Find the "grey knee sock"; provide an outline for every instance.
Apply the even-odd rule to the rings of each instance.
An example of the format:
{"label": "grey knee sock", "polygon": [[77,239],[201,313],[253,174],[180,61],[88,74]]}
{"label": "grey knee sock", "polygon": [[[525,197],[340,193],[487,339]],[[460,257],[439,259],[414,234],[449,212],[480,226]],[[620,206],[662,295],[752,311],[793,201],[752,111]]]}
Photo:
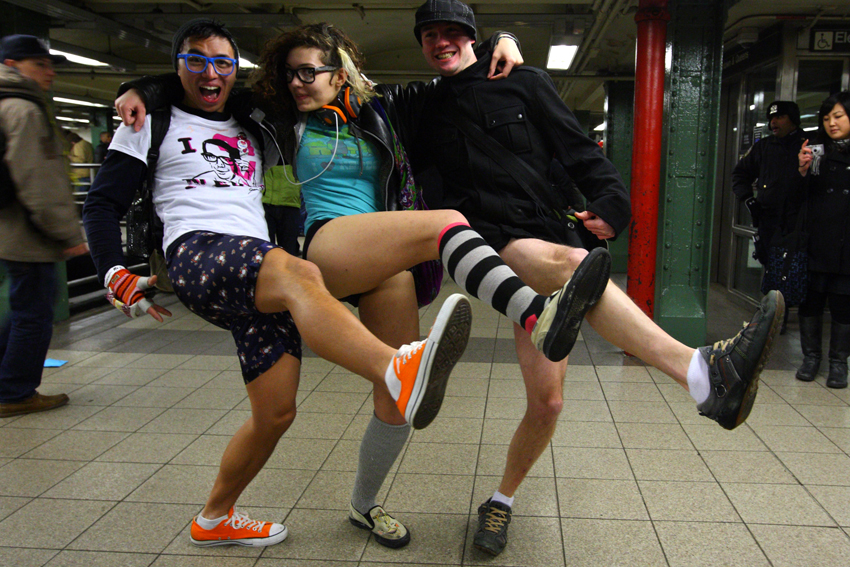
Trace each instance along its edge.
{"label": "grey knee sock", "polygon": [[396,425],[391,425],[382,421],[373,415],[361,442],[358,467],[351,501],[354,508],[364,515],[376,504],[376,497],[383,483],[393,464],[403,448],[409,435],[410,424]]}

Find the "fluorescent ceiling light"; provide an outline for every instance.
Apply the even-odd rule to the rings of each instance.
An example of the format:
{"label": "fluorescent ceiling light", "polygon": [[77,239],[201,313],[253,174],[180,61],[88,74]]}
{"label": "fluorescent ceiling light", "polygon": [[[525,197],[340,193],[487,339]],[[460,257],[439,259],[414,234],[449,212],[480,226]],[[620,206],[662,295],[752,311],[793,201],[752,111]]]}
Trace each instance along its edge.
{"label": "fluorescent ceiling light", "polygon": [[94,59],[54,49],[50,49],[49,52],[54,55],[59,55],[64,56],[71,62],[89,66],[102,67],[109,66],[108,64]]}
{"label": "fluorescent ceiling light", "polygon": [[247,59],[240,57],[239,60],[239,67],[242,68],[249,69],[256,68],[256,65]]}
{"label": "fluorescent ceiling light", "polygon": [[77,122],[85,123],[89,123],[90,121],[86,119],[81,119],[66,117],[56,116],[56,120],[64,121]]}
{"label": "fluorescent ceiling light", "polygon": [[813,126],[815,127],[804,128],[804,131],[814,131],[818,130],[818,128],[817,126]]}
{"label": "fluorescent ceiling light", "polygon": [[594,131],[604,131],[606,126],[606,122],[603,122],[596,127],[595,126]]}
{"label": "fluorescent ceiling light", "polygon": [[568,70],[578,50],[578,45],[552,45],[549,49],[549,53],[546,68],[557,70]]}
{"label": "fluorescent ceiling light", "polygon": [[53,97],[54,102],[60,102],[68,104],[73,104],[92,107],[109,108],[107,105],[103,104],[90,102],[76,99],[72,99],[61,97]]}

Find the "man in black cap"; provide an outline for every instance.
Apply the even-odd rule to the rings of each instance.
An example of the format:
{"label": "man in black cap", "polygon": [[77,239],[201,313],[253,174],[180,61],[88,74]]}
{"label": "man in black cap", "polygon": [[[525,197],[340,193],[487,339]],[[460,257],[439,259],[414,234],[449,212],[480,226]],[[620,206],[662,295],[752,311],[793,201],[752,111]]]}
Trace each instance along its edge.
{"label": "man in black cap", "polygon": [[[428,201],[432,208],[457,208],[512,269],[539,293],[550,293],[562,286],[587,253],[556,218],[541,213],[532,186],[554,197],[546,181],[552,159],[556,159],[588,200],[585,211],[575,213],[575,218],[600,239],[612,238],[629,225],[630,201],[620,176],[595,142],[588,138],[544,71],[524,65],[500,81],[488,81],[489,62],[477,60],[471,46],[477,37],[472,9],[458,0],[428,0],[417,10],[414,32],[428,64],[442,76],[438,82],[421,86],[421,97],[383,91],[382,103],[399,111],[398,129],[403,133],[416,173],[431,167],[437,170],[442,183],[442,202]],[[761,362],[765,360],[782,316],[782,297],[774,292],[764,301],[748,326],[732,339],[696,349],[681,344],[657,326],[616,286],[609,283],[599,302],[585,315],[589,324],[607,340],[667,373],[690,392],[700,413],[731,429],[745,421],[755,399]],[[526,412],[508,447],[505,469],[497,490],[478,510],[478,527],[472,544],[482,551],[496,556],[505,548],[515,492],[551,440],[563,405],[566,361],[555,363],[540,357],[528,335],[515,326],[516,349],[527,397]],[[451,274],[456,260],[443,254],[444,264]]]}
{"label": "man in black cap", "polygon": [[[797,172],[798,162],[797,155],[806,137],[800,126],[800,111],[796,102],[779,100],[768,104],[766,115],[772,135],[757,141],[740,160],[732,172],[732,189],[737,198],[746,204],[751,212],[754,227],[758,230],[754,257],[762,264],[766,264],[768,251],[775,236],[781,236],[793,231],[804,199],[802,179]],[[787,310],[781,332],[784,333],[787,316]],[[801,334],[805,324],[801,319]]]}
{"label": "man in black cap", "polygon": [[62,140],[47,104],[46,95],[56,74],[52,65],[66,61],[64,57],[52,55],[37,37],[26,35],[10,35],[0,40],[0,137],[5,138],[5,154],[0,156],[0,183],[4,183],[3,194],[10,198],[0,206],[0,260],[10,280],[9,297],[10,312],[0,329],[0,418],[48,410],[68,404],[67,394],[43,395],[35,390],[40,386],[44,363],[52,335],[53,313],[56,282],[55,263],[87,252],[68,178]]}

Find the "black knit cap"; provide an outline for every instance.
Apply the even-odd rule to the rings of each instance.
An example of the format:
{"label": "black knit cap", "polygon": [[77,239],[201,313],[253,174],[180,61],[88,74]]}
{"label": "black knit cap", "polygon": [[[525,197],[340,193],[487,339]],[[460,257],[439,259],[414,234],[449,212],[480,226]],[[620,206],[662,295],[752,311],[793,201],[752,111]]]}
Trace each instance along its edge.
{"label": "black knit cap", "polygon": [[768,122],[774,115],[787,115],[794,124],[799,127],[801,123],[800,112],[798,105],[792,101],[772,101],[767,108],[767,116]]}
{"label": "black knit cap", "polygon": [[189,37],[199,37],[203,38],[212,37],[222,37],[228,40],[232,47],[237,64],[238,71],[239,52],[238,47],[231,33],[226,29],[222,23],[208,18],[200,18],[191,20],[182,25],[175,33],[172,40],[172,60],[175,70],[179,70],[177,55],[178,55],[185,41]]}
{"label": "black knit cap", "polygon": [[473,11],[469,6],[458,0],[428,0],[416,10],[414,33],[418,42],[422,45],[421,34],[421,28],[428,24],[439,22],[446,22],[457,23],[465,29],[472,40],[476,40],[476,26]]}
{"label": "black knit cap", "polygon": [[46,57],[51,59],[53,63],[62,63],[66,62],[66,57],[59,55],[50,54],[47,45],[40,39],[34,36],[28,35],[17,34],[4,37],[0,41],[0,62],[6,59],[19,61],[23,59]]}

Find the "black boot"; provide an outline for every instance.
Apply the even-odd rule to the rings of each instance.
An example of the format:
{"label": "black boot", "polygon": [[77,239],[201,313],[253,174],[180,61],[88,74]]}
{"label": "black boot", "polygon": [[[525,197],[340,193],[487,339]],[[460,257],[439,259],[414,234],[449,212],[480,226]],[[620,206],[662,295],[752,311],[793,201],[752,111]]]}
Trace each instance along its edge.
{"label": "black boot", "polygon": [[847,360],[850,355],[850,324],[840,324],[833,321],[831,325],[830,336],[829,365],[829,372],[827,382],[828,387],[837,389],[846,388],[848,384],[848,371]]}
{"label": "black boot", "polygon": [[809,382],[814,380],[818,372],[822,356],[822,316],[805,317],[801,315],[799,321],[801,340],[801,346],[804,357],[803,363],[795,375],[798,380]]}

